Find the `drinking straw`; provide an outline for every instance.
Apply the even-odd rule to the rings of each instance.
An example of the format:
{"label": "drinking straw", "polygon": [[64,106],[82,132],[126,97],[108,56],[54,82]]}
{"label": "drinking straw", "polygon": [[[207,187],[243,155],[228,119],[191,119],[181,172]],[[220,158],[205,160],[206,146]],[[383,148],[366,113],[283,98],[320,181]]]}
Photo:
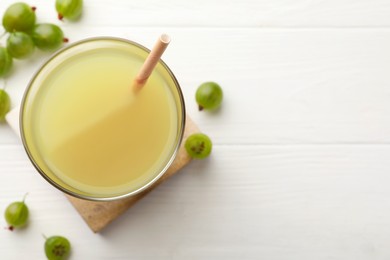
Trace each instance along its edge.
{"label": "drinking straw", "polygon": [[143,64],[135,79],[134,80],[133,87],[136,92],[140,90],[144,86],[159,60],[170,42],[170,37],[166,34],[162,34],[159,38]]}

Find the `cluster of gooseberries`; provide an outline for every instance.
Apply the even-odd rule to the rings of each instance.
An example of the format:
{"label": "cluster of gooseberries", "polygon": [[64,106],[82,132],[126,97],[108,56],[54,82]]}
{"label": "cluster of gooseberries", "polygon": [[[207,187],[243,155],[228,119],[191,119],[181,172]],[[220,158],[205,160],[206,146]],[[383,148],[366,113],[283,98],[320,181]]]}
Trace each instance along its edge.
{"label": "cluster of gooseberries", "polygon": [[0,63],[2,70],[0,70],[0,76],[6,76],[11,68],[13,59],[25,59],[32,55],[35,49],[35,47],[44,51],[54,50],[60,47],[64,41],[67,41],[60,27],[54,24],[46,23],[36,24],[36,8],[22,2],[11,4],[5,11],[2,19],[2,23],[5,30],[9,35],[6,43],[6,47],[0,47],[0,53],[3,53],[0,58]]}
{"label": "cluster of gooseberries", "polygon": [[[2,19],[2,24],[5,31],[0,37],[1,38],[8,35],[5,46],[0,45],[0,78],[6,77],[10,73],[13,63],[13,59],[26,59],[31,56],[36,48],[45,51],[52,51],[58,49],[63,43],[68,41],[60,27],[51,23],[36,23],[36,7],[31,6],[23,2],[18,2],[9,6],[4,13]],[[60,20],[64,18],[71,20],[77,20],[80,16],[82,12],[83,0],[56,0],[55,6]],[[10,100],[9,96],[4,89],[0,89],[0,122],[4,120],[6,114],[10,108]]]}
{"label": "cluster of gooseberries", "polygon": [[[4,216],[8,225],[8,229],[12,231],[16,228],[22,228],[27,225],[28,220],[29,216],[29,210],[25,202],[26,194],[22,201],[17,201],[12,203],[7,207],[5,211]],[[63,260],[67,259],[70,253],[71,246],[69,240],[62,236],[52,236],[45,239],[44,250],[46,255],[49,260]]]}

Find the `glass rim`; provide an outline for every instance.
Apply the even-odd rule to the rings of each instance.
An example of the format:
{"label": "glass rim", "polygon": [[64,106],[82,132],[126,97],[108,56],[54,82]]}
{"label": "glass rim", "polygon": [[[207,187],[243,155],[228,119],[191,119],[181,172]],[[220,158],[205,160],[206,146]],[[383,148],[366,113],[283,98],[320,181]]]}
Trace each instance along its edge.
{"label": "glass rim", "polygon": [[56,58],[56,57],[70,49],[82,44],[95,41],[107,40],[108,41],[116,41],[129,44],[143,50],[147,53],[150,53],[150,49],[134,41],[119,37],[105,36],[101,36],[97,37],[91,37],[77,41],[62,48],[51,55],[39,68],[33,75],[29,82],[23,95],[20,107],[19,122],[19,126],[20,134],[23,146],[30,160],[34,167],[43,178],[53,186],[64,193],[80,199],[95,201],[111,201],[118,200],[130,197],[145,191],[158,181],[166,172],[172,164],[178,154],[184,134],[186,119],[185,105],[184,98],[180,85],[174,74],[165,62],[161,58],[159,61],[172,80],[176,91],[179,97],[179,102],[180,106],[175,106],[181,109],[181,122],[179,122],[179,133],[175,142],[174,149],[170,156],[168,161],[164,167],[149,181],[144,185],[132,191],[118,195],[97,197],[95,196],[81,194],[68,189],[59,184],[50,178],[41,168],[35,160],[28,146],[24,131],[24,125],[23,120],[26,101],[35,80],[45,67]]}

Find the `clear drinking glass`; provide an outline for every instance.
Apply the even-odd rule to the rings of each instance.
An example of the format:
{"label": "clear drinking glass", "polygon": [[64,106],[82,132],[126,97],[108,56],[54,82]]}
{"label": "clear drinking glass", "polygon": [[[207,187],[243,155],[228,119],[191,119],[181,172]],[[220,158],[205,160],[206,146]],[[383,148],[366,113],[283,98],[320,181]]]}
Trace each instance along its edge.
{"label": "clear drinking glass", "polygon": [[82,199],[107,201],[134,195],[149,187],[164,174],[176,156],[183,136],[185,121],[185,108],[183,96],[178,82],[166,64],[160,60],[147,83],[139,93],[133,92],[131,86],[133,79],[150,51],[146,48],[134,42],[119,38],[99,37],[84,40],[73,44],[55,53],[38,71],[29,84],[22,101],[20,117],[21,134],[24,147],[31,161],[40,174],[49,182],[63,192]]}

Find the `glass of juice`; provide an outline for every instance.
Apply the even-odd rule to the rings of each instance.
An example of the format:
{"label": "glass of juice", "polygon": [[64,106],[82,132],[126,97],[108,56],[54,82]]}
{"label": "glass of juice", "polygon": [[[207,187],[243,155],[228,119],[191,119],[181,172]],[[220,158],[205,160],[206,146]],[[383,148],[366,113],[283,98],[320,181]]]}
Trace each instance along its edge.
{"label": "glass of juice", "polygon": [[35,167],[44,178],[63,192],[82,199],[103,201],[119,199],[134,195],[148,188],[162,176],[173,161],[177,153],[183,136],[185,121],[185,105],[179,84],[168,66],[160,60],[146,84],[139,92],[134,92],[132,88],[133,80],[150,51],[146,48],[134,42],[120,38],[98,37],[77,42],[57,52],[44,64],[31,80],[22,101],[20,119],[22,141],[29,157]]}

